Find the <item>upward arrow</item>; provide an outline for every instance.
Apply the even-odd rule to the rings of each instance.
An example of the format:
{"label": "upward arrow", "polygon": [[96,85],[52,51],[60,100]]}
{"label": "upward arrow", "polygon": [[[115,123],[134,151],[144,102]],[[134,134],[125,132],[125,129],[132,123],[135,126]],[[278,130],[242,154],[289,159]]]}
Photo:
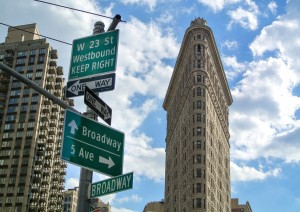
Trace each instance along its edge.
{"label": "upward arrow", "polygon": [[75,121],[76,120],[72,120],[68,125],[70,128],[71,126],[71,134],[75,134],[75,129],[78,130],[78,127]]}

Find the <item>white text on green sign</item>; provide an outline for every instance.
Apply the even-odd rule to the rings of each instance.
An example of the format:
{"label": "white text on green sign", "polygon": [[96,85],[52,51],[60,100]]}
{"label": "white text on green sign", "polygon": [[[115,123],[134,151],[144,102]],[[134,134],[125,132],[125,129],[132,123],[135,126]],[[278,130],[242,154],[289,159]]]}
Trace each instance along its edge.
{"label": "white text on green sign", "polygon": [[122,175],[116,177],[101,181],[91,184],[89,195],[90,195],[90,198],[103,196],[106,195],[113,193],[130,189],[132,189],[133,185],[133,172],[130,173]]}
{"label": "white text on green sign", "polygon": [[111,176],[117,176],[122,174],[123,164],[124,142],[124,133],[121,132],[90,119],[72,111],[66,110],[65,116],[64,131],[62,149],[62,159],[79,166],[89,169]]}
{"label": "white text on green sign", "polygon": [[69,75],[69,80],[76,79],[88,76],[97,75],[108,72],[115,71],[117,62],[118,43],[119,37],[119,30],[115,30],[83,38],[77,39],[73,41]]}

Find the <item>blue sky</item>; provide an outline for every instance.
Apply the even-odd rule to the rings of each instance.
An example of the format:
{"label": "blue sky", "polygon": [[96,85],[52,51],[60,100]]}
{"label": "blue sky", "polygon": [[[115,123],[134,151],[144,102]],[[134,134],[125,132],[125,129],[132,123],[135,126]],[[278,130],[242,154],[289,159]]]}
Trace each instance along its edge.
{"label": "blue sky", "polygon": [[[103,197],[103,201],[112,203],[113,211],[120,212],[142,211],[147,202],[164,199],[164,189],[166,114],[162,108],[162,104],[185,30],[194,18],[204,17],[213,31],[233,97],[233,103],[230,109],[231,179],[232,197],[239,197],[241,203],[249,202],[254,212],[276,211],[300,212],[300,168],[299,164],[300,158],[300,111],[300,88],[299,84],[300,74],[300,22],[299,17],[300,5],[298,0],[196,0],[124,0],[114,1],[104,0],[100,1],[88,0],[52,0],[51,2],[113,17],[116,14],[120,14],[127,23],[120,23],[117,27],[120,31],[120,38],[116,82],[116,87],[114,91],[103,93],[99,96],[113,109],[112,126],[125,133],[125,146],[124,173],[134,171],[134,189]],[[71,43],[75,39],[91,35],[94,22],[101,20],[108,27],[111,20],[44,4],[30,0],[1,1],[0,14],[0,22],[12,25],[20,25],[30,23],[37,23],[41,34]],[[71,47],[54,41],[49,41],[59,52],[58,64],[64,67],[66,80],[70,61]],[[78,187],[79,168],[69,164],[67,171],[66,188]],[[75,108],[85,112],[83,98],[75,98]],[[0,42],[4,41],[8,29],[4,26],[0,26]],[[100,174],[94,174],[94,182],[106,178]]]}

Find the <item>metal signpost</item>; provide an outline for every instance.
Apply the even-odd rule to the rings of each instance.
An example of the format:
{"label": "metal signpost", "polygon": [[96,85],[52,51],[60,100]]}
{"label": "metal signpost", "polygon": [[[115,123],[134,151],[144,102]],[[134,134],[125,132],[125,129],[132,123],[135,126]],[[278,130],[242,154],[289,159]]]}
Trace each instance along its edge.
{"label": "metal signpost", "polygon": [[72,50],[72,54],[70,63],[69,80],[72,80],[84,77],[102,74],[104,73],[111,72],[116,70],[117,58],[118,47],[119,35],[119,30],[111,31],[90,36],[82,38],[77,39],[73,41]]}
{"label": "metal signpost", "polygon": [[89,188],[89,198],[99,197],[102,196],[130,189],[132,189],[133,185],[133,172],[129,173],[112,178],[101,181],[91,184],[91,186]]}
{"label": "metal signpost", "polygon": [[84,99],[84,103],[99,115],[107,124],[111,125],[112,113],[112,109],[97,95],[90,89],[88,88],[90,87],[85,86],[85,92]]}
{"label": "metal signpost", "polygon": [[75,97],[84,95],[84,91],[86,86],[87,86],[92,90],[95,92],[102,92],[114,90],[115,86],[115,73],[111,73],[111,74],[100,75],[95,77],[87,78],[83,78],[67,82],[65,97],[68,98]]}
{"label": "metal signpost", "polygon": [[122,174],[123,166],[124,144],[124,133],[104,125],[75,112],[66,109],[65,116],[63,134],[63,141],[62,145],[61,158],[67,162],[111,176],[117,176]]}

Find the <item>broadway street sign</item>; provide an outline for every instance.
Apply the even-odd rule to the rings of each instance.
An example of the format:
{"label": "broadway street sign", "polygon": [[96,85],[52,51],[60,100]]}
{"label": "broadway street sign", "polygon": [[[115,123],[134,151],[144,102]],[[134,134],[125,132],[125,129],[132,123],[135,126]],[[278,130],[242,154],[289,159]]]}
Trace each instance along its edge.
{"label": "broadway street sign", "polygon": [[134,188],[133,187],[133,172],[132,172],[130,173],[129,173],[112,178],[94,183],[92,184],[90,184],[89,191],[89,197],[87,198],[91,198],[98,197],[126,190]]}
{"label": "broadway street sign", "polygon": [[111,123],[112,109],[97,95],[90,89],[89,90],[88,86],[85,86],[84,101],[85,104],[89,107],[103,119],[107,124],[111,125]]}
{"label": "broadway street sign", "polygon": [[118,48],[119,34],[119,30],[116,30],[107,32],[78,39],[73,41],[69,75],[69,80],[73,80],[84,77],[97,75],[102,74],[107,72],[111,72],[116,70],[117,58]]}
{"label": "broadway street sign", "polygon": [[111,73],[111,74],[102,75],[90,78],[82,78],[77,80],[69,81],[67,82],[67,86],[65,96],[67,98],[75,97],[84,95],[85,86],[87,85],[92,91],[97,92],[102,92],[114,90],[115,86],[115,73]]}
{"label": "broadway street sign", "polygon": [[63,134],[63,141],[62,145],[61,158],[66,161],[82,167],[88,169],[111,176],[117,176],[122,174],[123,166],[124,144],[124,133],[102,124],[70,110],[65,110],[65,116]]}

